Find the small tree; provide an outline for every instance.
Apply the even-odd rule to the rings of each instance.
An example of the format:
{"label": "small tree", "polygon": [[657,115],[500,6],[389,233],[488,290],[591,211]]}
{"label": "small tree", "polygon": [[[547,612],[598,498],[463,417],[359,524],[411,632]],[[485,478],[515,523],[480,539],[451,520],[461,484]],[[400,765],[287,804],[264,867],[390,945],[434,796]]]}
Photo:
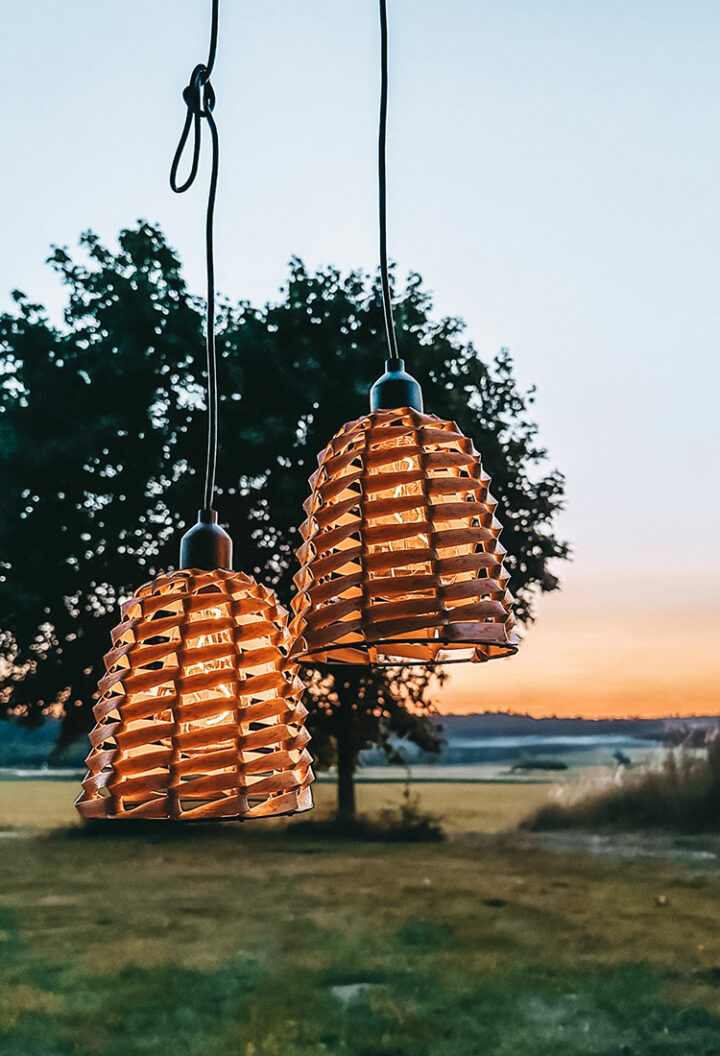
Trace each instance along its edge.
{"label": "small tree", "polygon": [[314,750],[320,766],[335,764],[337,768],[337,811],[339,820],[347,821],[355,816],[356,808],[354,777],[360,751],[374,746],[381,748],[390,762],[404,762],[396,746],[396,739],[409,740],[425,751],[436,752],[441,744],[441,730],[429,721],[427,715],[432,705],[431,687],[433,675],[427,669],[417,668],[380,669],[358,665],[313,668],[306,676],[307,692],[311,706],[309,723],[312,729]]}
{"label": "small tree", "polygon": [[[92,697],[118,597],[177,561],[177,543],[183,522],[192,523],[199,500],[204,441],[202,357],[201,305],[188,294],[177,259],[158,229],[143,223],[122,232],[114,252],[89,233],[80,240],[85,259],[76,262],[65,250],[55,250],[50,261],[69,291],[63,327],[53,327],[42,308],[16,293],[16,310],[0,316],[0,577],[0,663],[0,695],[6,709],[38,720],[56,700],[67,701],[66,737],[88,727]],[[291,598],[299,521],[316,455],[343,422],[366,412],[368,389],[382,369],[384,342],[378,284],[359,271],[344,275],[330,267],[311,274],[294,258],[281,300],[258,310],[246,303],[221,306],[217,323],[221,402],[218,506],[235,539],[236,565],[275,587],[286,602]],[[505,529],[503,537],[520,619],[531,620],[533,592],[558,587],[549,563],[568,554],[552,527],[565,490],[561,474],[542,470],[546,457],[528,413],[533,396],[517,389],[510,355],[503,350],[489,366],[481,361],[458,319],[433,320],[431,298],[413,274],[395,301],[401,350],[422,384],[428,406],[472,436],[492,477]],[[433,682],[427,672],[328,667],[307,673],[313,746],[320,763],[338,762],[341,813],[353,812],[352,776],[360,749],[376,744],[392,757],[394,734],[430,750],[439,745],[437,729],[428,721]]]}

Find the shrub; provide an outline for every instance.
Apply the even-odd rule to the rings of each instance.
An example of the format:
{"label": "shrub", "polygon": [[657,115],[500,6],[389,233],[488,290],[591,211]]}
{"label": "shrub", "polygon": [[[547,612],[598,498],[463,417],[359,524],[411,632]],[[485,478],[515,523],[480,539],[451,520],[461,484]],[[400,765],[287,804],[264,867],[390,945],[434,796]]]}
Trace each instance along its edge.
{"label": "shrub", "polygon": [[289,826],[288,831],[291,835],[327,838],[346,838],[382,842],[441,842],[445,837],[440,819],[435,815],[421,810],[418,795],[411,793],[408,777],[403,792],[402,801],[397,808],[389,808],[381,811],[376,819],[360,815],[352,818],[334,817],[299,821]]}
{"label": "shrub", "polygon": [[705,752],[700,755],[682,747],[668,750],[661,766],[619,771],[621,782],[591,791],[570,802],[559,801],[542,807],[522,823],[523,828],[533,830],[610,827],[624,829],[643,827],[654,827],[683,832],[720,832],[720,738],[716,735],[706,742]]}

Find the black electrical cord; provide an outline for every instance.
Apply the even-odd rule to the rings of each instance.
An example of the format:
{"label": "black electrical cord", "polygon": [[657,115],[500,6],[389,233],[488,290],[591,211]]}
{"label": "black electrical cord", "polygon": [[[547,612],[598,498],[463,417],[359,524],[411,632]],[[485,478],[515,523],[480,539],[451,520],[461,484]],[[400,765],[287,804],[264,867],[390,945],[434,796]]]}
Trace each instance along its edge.
{"label": "black electrical cord", "polygon": [[[217,128],[212,113],[215,103],[215,95],[210,79],[216,56],[218,35],[218,14],[219,0],[212,0],[212,17],[208,62],[199,64],[194,68],[189,82],[183,91],[187,112],[179,143],[173,159],[170,175],[170,186],[175,193],[183,193],[192,185],[197,175],[201,142],[202,120],[207,121],[212,143],[212,158],[206,217],[207,319],[206,329],[208,433],[203,508],[207,511],[212,509],[215,486],[218,440],[218,407],[217,362],[215,338],[215,296],[213,226],[219,163],[219,140]],[[178,170],[192,127],[193,133],[192,161],[189,174],[183,183],[178,183]]]}
{"label": "black electrical cord", "polygon": [[386,163],[386,143],[388,92],[388,36],[386,0],[380,0],[381,54],[381,85],[378,148],[379,229],[379,239],[382,299],[386,334],[389,353],[389,369],[398,369],[399,357],[391,300],[387,252],[387,223],[386,210],[387,188]]}

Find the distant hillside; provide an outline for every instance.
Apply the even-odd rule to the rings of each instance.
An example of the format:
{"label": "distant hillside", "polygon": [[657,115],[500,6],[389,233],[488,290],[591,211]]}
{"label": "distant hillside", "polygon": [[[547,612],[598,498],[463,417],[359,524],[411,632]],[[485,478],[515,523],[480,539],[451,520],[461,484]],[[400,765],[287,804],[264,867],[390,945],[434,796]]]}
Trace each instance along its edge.
{"label": "distant hillside", "polygon": [[[475,764],[506,760],[512,762],[527,756],[556,756],[601,748],[611,761],[615,749],[626,750],[647,748],[660,743],[670,744],[685,740],[689,728],[699,731],[698,743],[702,743],[704,730],[718,726],[718,716],[708,716],[689,719],[603,719],[599,720],[547,718],[537,719],[529,716],[500,713],[436,716],[433,721],[442,726],[446,744],[440,756],[422,752],[414,746],[405,742],[399,744],[403,756],[411,763]],[[0,768],[41,767],[49,762],[54,766],[81,768],[89,746],[85,737],[66,747],[61,756],[52,755],[61,728],[59,720],[49,720],[42,727],[30,729],[12,721],[0,721]],[[373,749],[360,754],[364,764],[382,764],[386,759],[381,751]]]}
{"label": "distant hillside", "polygon": [[592,736],[617,734],[649,740],[664,740],[671,731],[692,727],[710,728],[718,724],[718,716],[702,716],[690,719],[602,719],[592,720],[580,718],[534,718],[530,716],[504,713],[499,712],[468,715],[454,715],[438,716],[433,720],[443,728],[447,737],[458,738],[479,738],[513,736]]}
{"label": "distant hillside", "polygon": [[[695,731],[695,747],[704,744],[705,731],[718,725],[718,717],[699,717],[691,720],[679,719],[614,719],[588,720],[580,718],[534,718],[530,716],[502,713],[436,716],[432,719],[443,731],[445,743],[440,755],[424,752],[405,742],[395,742],[407,763],[417,764],[470,765],[497,763],[516,764],[527,759],[573,759],[578,761],[598,752],[603,763],[613,765],[618,753],[622,755],[686,741],[690,730]],[[374,749],[361,753],[361,762],[367,765],[383,764],[384,758],[381,750]]]}

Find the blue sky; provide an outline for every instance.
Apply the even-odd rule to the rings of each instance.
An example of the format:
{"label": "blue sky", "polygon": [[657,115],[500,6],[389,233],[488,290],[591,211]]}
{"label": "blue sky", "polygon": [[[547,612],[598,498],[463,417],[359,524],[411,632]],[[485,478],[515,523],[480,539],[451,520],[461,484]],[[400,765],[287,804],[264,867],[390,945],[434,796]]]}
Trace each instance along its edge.
{"label": "blue sky", "polygon": [[[565,575],[564,620],[596,581],[632,574],[636,604],[652,622],[664,575],[690,612],[718,620],[712,593],[697,586],[718,574],[717,395],[720,379],[720,4],[694,1],[512,2],[389,0],[391,81],[389,140],[390,251],[401,274],[415,268],[434,292],[439,313],[460,315],[483,356],[510,345],[521,381],[538,384],[536,413],[552,459],[568,475],[568,509],[561,526],[575,548],[575,562]],[[184,260],[192,288],[202,291],[202,188],[176,198],[166,176],[183,117],[182,87],[207,48],[210,0],[35,0],[3,7],[0,47],[6,103],[3,119],[7,148],[0,172],[3,248],[0,258],[0,305],[15,286],[57,310],[63,299],[44,260],[50,243],[71,244],[89,226],[108,238],[140,216],[160,223]],[[274,297],[294,252],[313,265],[375,268],[377,255],[375,165],[378,41],[376,4],[357,0],[221,0],[221,37],[215,77],[222,151],[217,217],[217,283],[223,294],[263,301]]]}

